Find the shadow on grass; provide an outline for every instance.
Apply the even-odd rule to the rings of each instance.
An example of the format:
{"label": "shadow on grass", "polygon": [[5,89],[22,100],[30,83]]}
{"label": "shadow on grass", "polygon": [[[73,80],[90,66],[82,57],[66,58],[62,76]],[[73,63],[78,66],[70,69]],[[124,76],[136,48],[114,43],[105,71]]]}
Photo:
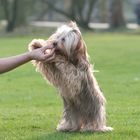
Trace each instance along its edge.
{"label": "shadow on grass", "polygon": [[[85,133],[77,132],[52,132],[54,133],[45,134],[47,135],[40,136],[34,139],[35,140],[69,140],[74,139],[74,138],[78,140],[78,139],[82,140],[81,139],[85,140],[83,139],[89,139],[87,138],[92,137],[93,138],[95,134],[95,133],[91,132],[83,132]],[[105,133],[97,133],[96,132],[96,136],[98,135],[102,135]]]}

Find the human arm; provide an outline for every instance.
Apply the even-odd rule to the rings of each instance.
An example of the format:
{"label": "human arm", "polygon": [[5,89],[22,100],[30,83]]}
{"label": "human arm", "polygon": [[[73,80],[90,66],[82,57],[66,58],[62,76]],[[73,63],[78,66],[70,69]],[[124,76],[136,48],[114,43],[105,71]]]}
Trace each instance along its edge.
{"label": "human arm", "polygon": [[18,55],[10,57],[4,58],[0,58],[0,74],[6,72],[10,71],[11,70],[16,68],[17,67],[30,61],[33,60],[45,61],[45,60],[50,58],[53,54],[53,51],[50,52],[52,53],[47,54],[45,53],[46,49],[50,48],[48,47],[41,47],[43,48],[36,49],[30,52],[28,52]]}

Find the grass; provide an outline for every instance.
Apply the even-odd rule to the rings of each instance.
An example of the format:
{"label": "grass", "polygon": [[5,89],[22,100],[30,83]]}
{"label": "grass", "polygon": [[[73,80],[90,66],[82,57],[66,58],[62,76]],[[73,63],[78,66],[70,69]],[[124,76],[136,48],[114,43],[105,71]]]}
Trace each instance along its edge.
{"label": "grass", "polygon": [[[139,51],[140,53],[139,40],[140,42],[139,36],[134,35],[108,34],[99,34],[86,33],[84,36],[90,56],[90,61],[95,64],[95,69],[101,71],[95,74],[101,87],[102,88],[107,99],[107,119],[108,125],[113,127],[114,131],[110,133],[60,133],[55,130],[57,124],[60,118],[62,111],[62,103],[60,98],[55,89],[46,83],[46,81],[42,78],[40,74],[35,72],[35,68],[29,63],[20,67],[17,69],[6,74],[0,75],[0,140],[139,140],[140,138],[140,102],[140,93],[140,67],[139,62],[140,58]],[[17,37],[9,38],[2,37],[0,40],[0,56],[4,57],[18,54],[26,51],[27,45],[34,37]]]}

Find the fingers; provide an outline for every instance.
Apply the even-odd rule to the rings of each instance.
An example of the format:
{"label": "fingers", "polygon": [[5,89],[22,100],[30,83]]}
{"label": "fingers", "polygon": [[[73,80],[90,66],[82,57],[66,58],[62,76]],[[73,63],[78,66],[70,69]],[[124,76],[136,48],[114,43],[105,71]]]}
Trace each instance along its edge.
{"label": "fingers", "polygon": [[55,49],[50,46],[46,46],[41,48],[35,50],[34,49],[32,53],[33,55],[33,59],[38,60],[44,62],[48,62],[53,59],[54,59],[55,55],[54,52],[55,54]]}
{"label": "fingers", "polygon": [[54,48],[53,51],[52,49],[50,53],[46,53],[45,55],[46,59],[54,55]]}
{"label": "fingers", "polygon": [[51,58],[54,57],[54,49],[52,49],[50,53],[46,53],[44,54],[44,58],[43,62],[47,62],[51,60],[49,59],[53,59]]}
{"label": "fingers", "polygon": [[44,51],[47,49],[53,49],[53,46],[51,45],[47,45],[49,46],[42,47],[41,50]]}
{"label": "fingers", "polygon": [[55,58],[55,53],[50,53],[52,54],[46,55],[46,60],[42,62],[47,62],[48,63],[54,60]]}

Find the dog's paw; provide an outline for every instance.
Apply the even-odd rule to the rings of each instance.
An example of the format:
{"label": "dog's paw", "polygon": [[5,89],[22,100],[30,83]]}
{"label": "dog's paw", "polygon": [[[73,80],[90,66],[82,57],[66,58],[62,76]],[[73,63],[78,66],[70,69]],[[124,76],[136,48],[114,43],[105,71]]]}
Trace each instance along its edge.
{"label": "dog's paw", "polygon": [[104,126],[103,128],[99,129],[99,131],[104,132],[108,132],[113,131],[113,128],[111,127]]}
{"label": "dog's paw", "polygon": [[63,131],[61,132],[69,131],[70,127],[71,127],[69,122],[63,121],[59,124],[58,124],[56,129],[58,130],[56,131]]}
{"label": "dog's paw", "polygon": [[111,127],[103,126],[98,128],[94,128],[92,125],[87,125],[81,129],[81,132],[88,132],[86,131],[91,132],[108,132],[113,131],[113,128]]}
{"label": "dog's paw", "polygon": [[74,124],[72,126],[72,122],[71,124],[68,120],[67,122],[65,119],[61,121],[57,126],[57,131],[66,132],[74,132],[79,130],[79,129],[78,125]]}
{"label": "dog's paw", "polygon": [[29,51],[31,51],[35,49],[43,47],[47,45],[46,41],[42,39],[34,39],[29,43],[28,47]]}
{"label": "dog's paw", "polygon": [[111,127],[103,126],[103,127],[92,130],[95,132],[108,132],[113,131],[113,128]]}

